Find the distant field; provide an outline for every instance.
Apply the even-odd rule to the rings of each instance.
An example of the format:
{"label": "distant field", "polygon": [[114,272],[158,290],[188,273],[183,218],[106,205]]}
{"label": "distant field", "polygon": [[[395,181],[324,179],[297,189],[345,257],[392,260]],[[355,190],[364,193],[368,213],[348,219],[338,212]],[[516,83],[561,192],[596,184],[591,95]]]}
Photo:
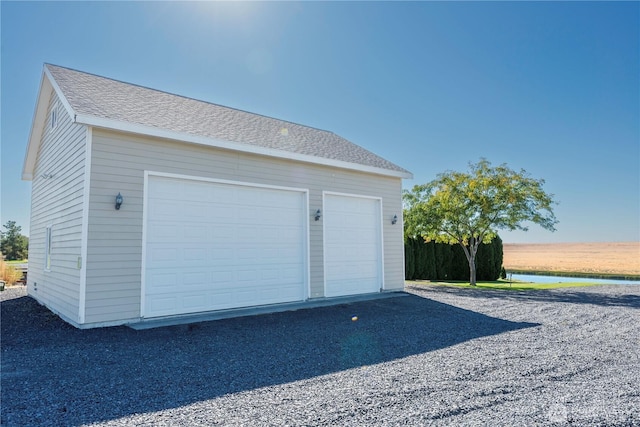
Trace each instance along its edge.
{"label": "distant field", "polygon": [[623,274],[640,274],[640,242],[616,242],[614,243],[569,243],[547,244],[504,244],[504,265],[507,270],[517,270],[530,271],[541,270],[548,271]]}

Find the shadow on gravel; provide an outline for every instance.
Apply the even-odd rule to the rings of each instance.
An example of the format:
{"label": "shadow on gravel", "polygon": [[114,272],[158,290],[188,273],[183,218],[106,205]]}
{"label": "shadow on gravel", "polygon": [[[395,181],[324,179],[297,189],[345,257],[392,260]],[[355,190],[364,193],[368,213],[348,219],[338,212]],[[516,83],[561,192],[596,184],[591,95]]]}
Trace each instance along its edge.
{"label": "shadow on gravel", "polygon": [[2,425],[77,425],[111,420],[134,414],[163,410],[246,390],[298,381],[351,368],[374,364],[440,349],[480,337],[537,326],[531,323],[515,323],[487,316],[413,295],[312,309],[139,331],[124,327],[78,330],[66,324],[32,299],[24,296],[1,302],[2,360]]}
{"label": "shadow on gravel", "polygon": [[[554,290],[534,290],[518,291],[486,289],[475,289],[450,286],[433,285],[431,286],[407,286],[407,290],[414,290],[426,293],[427,297],[429,292],[436,292],[440,294],[449,294],[457,296],[469,297],[492,298],[509,299],[523,301],[548,302],[558,302],[578,304],[589,304],[601,306],[613,306],[633,308],[640,308],[640,295],[636,294],[629,294],[615,295],[595,292],[577,290],[581,288],[565,288]],[[626,287],[631,285],[620,285]]]}

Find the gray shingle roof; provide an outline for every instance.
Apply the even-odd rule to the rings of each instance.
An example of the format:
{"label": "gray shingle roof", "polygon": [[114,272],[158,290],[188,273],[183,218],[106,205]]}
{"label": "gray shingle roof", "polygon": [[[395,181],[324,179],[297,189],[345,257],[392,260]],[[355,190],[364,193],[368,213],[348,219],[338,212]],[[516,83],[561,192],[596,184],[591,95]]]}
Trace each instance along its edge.
{"label": "gray shingle roof", "polygon": [[189,98],[49,64],[46,67],[75,113],[81,115],[156,128],[164,130],[269,149],[334,160],[383,169],[409,175],[408,171],[331,132]]}

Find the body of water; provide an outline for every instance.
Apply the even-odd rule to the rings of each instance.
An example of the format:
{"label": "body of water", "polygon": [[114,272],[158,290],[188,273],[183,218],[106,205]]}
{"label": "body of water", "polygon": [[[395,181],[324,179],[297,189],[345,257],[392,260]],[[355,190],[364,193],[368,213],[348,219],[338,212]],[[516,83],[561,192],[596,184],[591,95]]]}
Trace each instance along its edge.
{"label": "body of water", "polygon": [[588,278],[580,277],[547,276],[541,275],[512,274],[510,276],[512,280],[535,283],[556,283],[579,282],[589,283],[610,284],[640,284],[640,281],[636,280],[605,279]]}

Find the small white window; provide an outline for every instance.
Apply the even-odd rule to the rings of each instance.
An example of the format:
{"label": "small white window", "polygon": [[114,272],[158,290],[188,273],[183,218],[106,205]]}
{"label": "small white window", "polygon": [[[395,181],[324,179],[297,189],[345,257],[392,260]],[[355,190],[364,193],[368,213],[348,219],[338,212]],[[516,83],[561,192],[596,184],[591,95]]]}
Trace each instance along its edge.
{"label": "small white window", "polygon": [[46,271],[50,271],[51,267],[51,255],[52,239],[51,226],[47,226],[49,227],[46,227],[45,240],[45,269]]}
{"label": "small white window", "polygon": [[51,112],[51,128],[54,129],[57,125],[57,111],[54,107]]}

